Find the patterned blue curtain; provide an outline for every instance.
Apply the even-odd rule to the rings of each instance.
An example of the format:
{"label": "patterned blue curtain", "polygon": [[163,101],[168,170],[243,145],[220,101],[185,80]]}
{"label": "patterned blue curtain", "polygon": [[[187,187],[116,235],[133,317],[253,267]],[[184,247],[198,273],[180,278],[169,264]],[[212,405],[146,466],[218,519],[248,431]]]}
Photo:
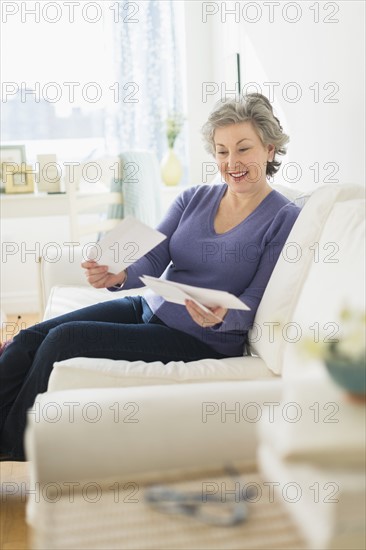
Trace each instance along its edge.
{"label": "patterned blue curtain", "polygon": [[[170,0],[151,0],[135,1],[121,0],[118,4],[120,22],[113,25],[113,50],[115,57],[115,72],[118,83],[119,101],[109,106],[106,124],[108,149],[113,153],[134,149],[147,149],[155,152],[159,162],[167,149],[165,120],[169,112],[175,111],[185,115],[184,108],[185,71],[183,63],[184,21],[181,2]],[[175,144],[175,150],[183,164],[187,174],[187,150],[184,128]],[[117,90],[114,91],[117,99]]]}

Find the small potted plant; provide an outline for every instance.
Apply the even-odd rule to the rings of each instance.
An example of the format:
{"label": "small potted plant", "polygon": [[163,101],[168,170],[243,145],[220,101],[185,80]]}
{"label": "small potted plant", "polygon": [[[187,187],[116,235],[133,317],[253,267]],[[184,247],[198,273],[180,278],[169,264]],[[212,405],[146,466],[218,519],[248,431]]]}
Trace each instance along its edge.
{"label": "small potted plant", "polygon": [[162,176],[163,180],[166,185],[176,185],[180,182],[183,172],[181,163],[174,151],[174,144],[183,126],[184,120],[183,116],[179,113],[173,112],[166,118],[166,135],[168,143],[168,151],[164,157],[161,164]]}

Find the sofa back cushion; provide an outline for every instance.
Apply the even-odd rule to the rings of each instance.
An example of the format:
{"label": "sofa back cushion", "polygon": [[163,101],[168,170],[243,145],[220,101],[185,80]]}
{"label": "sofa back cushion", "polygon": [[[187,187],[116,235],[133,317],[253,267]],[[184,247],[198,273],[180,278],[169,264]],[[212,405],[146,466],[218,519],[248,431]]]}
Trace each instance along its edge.
{"label": "sofa back cushion", "polygon": [[[292,229],[276,265],[259,306],[252,329],[249,335],[249,342],[254,353],[260,356],[274,373],[281,374],[283,365],[283,361],[286,339],[281,337],[283,328],[294,319],[294,313],[305,283],[309,275],[310,270],[320,263],[317,256],[332,259],[332,252],[337,248],[326,244],[335,242],[336,238],[331,237],[333,228],[337,227],[346,229],[345,221],[332,214],[336,204],[340,203],[344,204],[344,210],[347,211],[347,204],[356,199],[364,199],[364,191],[361,186],[349,185],[327,185],[314,191],[307,201]],[[328,237],[328,241],[320,243],[321,237],[331,215]],[[352,236],[347,232],[347,237],[352,241]],[[343,231],[338,229],[337,235]]]}
{"label": "sofa back cushion", "polygon": [[[365,282],[366,278],[365,239],[365,200],[355,199],[335,205],[328,219],[318,243],[316,253],[305,281],[293,315],[291,326],[288,327],[287,334],[280,330],[278,334],[283,346],[283,375],[294,375],[313,366],[314,361],[305,354],[304,338],[312,344],[320,343],[319,351],[323,344],[342,337],[342,323],[341,312],[345,308],[351,311],[362,312],[365,307]],[[356,352],[359,344],[355,341],[349,352]]]}

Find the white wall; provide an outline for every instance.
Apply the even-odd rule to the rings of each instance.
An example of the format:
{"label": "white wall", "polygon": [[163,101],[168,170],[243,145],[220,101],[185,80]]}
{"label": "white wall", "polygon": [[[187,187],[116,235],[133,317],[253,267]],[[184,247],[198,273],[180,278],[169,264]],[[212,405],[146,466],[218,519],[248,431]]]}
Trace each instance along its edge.
{"label": "white wall", "polygon": [[189,169],[189,184],[194,185],[202,183],[204,176],[203,171],[205,167],[204,162],[212,162],[212,158],[205,152],[201,138],[200,130],[209,114],[211,104],[202,102],[202,86],[204,82],[211,82],[214,77],[213,68],[211,24],[202,23],[202,1],[186,1],[184,5],[185,9],[186,33],[185,39],[186,43],[187,105],[187,116],[190,164]]}
{"label": "white wall", "polygon": [[[198,176],[202,163],[207,157],[198,158],[200,138],[194,131],[204,123],[208,108],[224,94],[230,53],[240,52],[242,87],[252,81],[257,87],[244,87],[244,91],[261,91],[269,98],[272,86],[264,83],[275,83],[272,104],[285,130],[291,137],[287,155],[283,159],[283,169],[276,176],[276,182],[288,184],[292,181],[293,185],[304,190],[335,180],[345,183],[365,184],[364,154],[365,150],[365,39],[364,35],[365,3],[356,1],[333,2],[187,2],[188,6],[195,4],[194,10],[190,9],[188,26],[196,31],[192,37],[187,59],[188,73],[194,75],[193,80],[187,84],[192,101],[199,99],[192,112],[194,120],[191,130],[191,167],[194,181]],[[220,89],[204,102],[198,93],[200,73],[202,87],[212,74],[212,84]],[[211,64],[208,58],[206,39],[210,40]],[[271,22],[269,5],[272,4],[273,14]],[[205,67],[202,62],[202,51],[205,51]],[[298,94],[300,100],[291,102]],[[229,84],[227,88],[229,92],[233,87]]]}

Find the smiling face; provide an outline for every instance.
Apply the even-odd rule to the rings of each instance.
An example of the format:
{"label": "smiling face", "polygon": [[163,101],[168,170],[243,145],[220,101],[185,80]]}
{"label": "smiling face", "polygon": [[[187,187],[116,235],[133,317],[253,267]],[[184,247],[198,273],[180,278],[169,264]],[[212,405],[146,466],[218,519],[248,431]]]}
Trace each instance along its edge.
{"label": "smiling face", "polygon": [[215,158],[223,179],[228,185],[231,190],[238,193],[243,192],[254,192],[259,191],[267,186],[266,175],[266,167],[267,161],[272,161],[274,156],[274,145],[264,145],[250,121],[231,124],[217,129],[214,134],[215,148]]}

